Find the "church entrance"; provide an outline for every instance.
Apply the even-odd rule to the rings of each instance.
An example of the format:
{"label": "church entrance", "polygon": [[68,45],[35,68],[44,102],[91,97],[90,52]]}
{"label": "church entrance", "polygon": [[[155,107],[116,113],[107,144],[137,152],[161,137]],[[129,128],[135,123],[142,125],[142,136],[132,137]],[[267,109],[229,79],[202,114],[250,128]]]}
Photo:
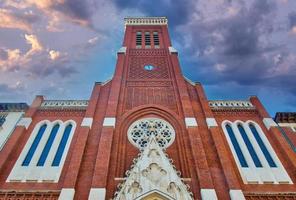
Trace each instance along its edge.
{"label": "church entrance", "polygon": [[158,193],[153,193],[141,199],[142,200],[171,200],[167,198]]}

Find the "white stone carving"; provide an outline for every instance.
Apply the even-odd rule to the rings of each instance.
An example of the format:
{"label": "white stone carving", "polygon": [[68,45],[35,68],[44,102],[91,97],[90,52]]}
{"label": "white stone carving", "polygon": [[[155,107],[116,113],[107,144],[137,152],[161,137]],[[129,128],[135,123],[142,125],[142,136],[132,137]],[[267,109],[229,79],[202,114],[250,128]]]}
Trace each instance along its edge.
{"label": "white stone carving", "polygon": [[168,21],[166,17],[128,17],[124,19],[125,23],[125,26],[130,25],[167,25]]}
{"label": "white stone carving", "polygon": [[104,188],[91,188],[89,195],[88,200],[104,200],[105,198],[106,193],[106,189]]}
{"label": "white stone carving", "polygon": [[201,196],[202,200],[218,200],[215,190],[216,189],[201,189]]}
{"label": "white stone carving", "polygon": [[94,118],[83,118],[81,125],[82,126],[91,128],[92,127],[93,119]]}
{"label": "white stone carving", "polygon": [[32,121],[32,118],[26,117],[22,118],[20,120],[17,124],[17,126],[24,126],[27,130],[30,125]]}
{"label": "white stone carving", "polygon": [[185,123],[187,128],[190,127],[194,127],[198,126],[197,122],[195,118],[185,118]]}
{"label": "white stone carving", "polygon": [[237,100],[233,101],[225,100],[213,100],[208,102],[211,108],[216,109],[220,108],[241,109],[255,109],[255,108],[251,102],[249,101]]}
{"label": "white stone carving", "polygon": [[271,118],[264,118],[263,121],[264,124],[269,131],[270,127],[276,127],[277,125],[273,119]]}
{"label": "white stone carving", "polygon": [[116,119],[117,118],[111,117],[106,117],[105,119],[104,117],[103,126],[108,126],[115,127]]}
{"label": "white stone carving", "polygon": [[215,119],[216,118],[206,118],[206,121],[208,128],[213,127],[217,127],[218,125]]}
{"label": "white stone carving", "polygon": [[61,191],[60,195],[59,196],[58,200],[72,200],[74,199],[75,189],[73,188],[63,188]]}
{"label": "white stone carving", "polygon": [[126,51],[127,47],[124,47],[124,46],[120,48],[117,53],[122,54],[126,54]]}
{"label": "white stone carving", "polygon": [[171,47],[168,47],[170,54],[177,54],[178,52],[174,47],[170,46]]}
{"label": "white stone carving", "polygon": [[86,109],[88,105],[89,100],[46,100],[44,101],[43,101],[40,107],[40,109]]}
{"label": "white stone carving", "polygon": [[244,194],[243,194],[242,190],[230,190],[229,192],[231,200],[245,200]]}
{"label": "white stone carving", "polygon": [[167,122],[161,119],[155,118],[144,118],[146,119],[142,119],[135,122],[129,127],[128,132],[128,138],[131,143],[135,146],[140,149],[142,149],[147,146],[150,136],[153,135],[161,148],[166,148],[170,146],[174,141],[175,137],[175,132],[172,126]]}
{"label": "white stone carving", "polygon": [[193,200],[192,193],[188,191],[188,186],[183,183],[180,177],[180,172],[177,172],[171,162],[158,144],[154,135],[152,134],[149,141],[147,145],[139,155],[138,157],[134,159],[133,164],[130,170],[126,172],[127,177],[125,181],[118,186],[118,190],[115,194],[114,200],[131,199],[142,199],[142,197],[147,195],[147,193],[156,193],[160,195],[171,197],[167,199]]}

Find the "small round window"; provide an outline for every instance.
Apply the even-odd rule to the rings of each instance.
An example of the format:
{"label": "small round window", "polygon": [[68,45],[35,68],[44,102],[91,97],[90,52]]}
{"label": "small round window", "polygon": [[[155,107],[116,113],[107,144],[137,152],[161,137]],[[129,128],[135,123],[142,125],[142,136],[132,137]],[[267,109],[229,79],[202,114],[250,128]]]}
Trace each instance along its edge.
{"label": "small round window", "polygon": [[144,68],[145,70],[150,71],[154,70],[156,68],[152,65],[145,65]]}
{"label": "small round window", "polygon": [[173,142],[175,138],[175,132],[172,126],[167,122],[161,119],[155,118],[144,118],[146,119],[142,119],[135,122],[129,127],[128,132],[128,138],[131,143],[138,148],[141,149],[145,148],[147,145],[152,134],[155,138],[160,147],[164,149],[170,146]]}

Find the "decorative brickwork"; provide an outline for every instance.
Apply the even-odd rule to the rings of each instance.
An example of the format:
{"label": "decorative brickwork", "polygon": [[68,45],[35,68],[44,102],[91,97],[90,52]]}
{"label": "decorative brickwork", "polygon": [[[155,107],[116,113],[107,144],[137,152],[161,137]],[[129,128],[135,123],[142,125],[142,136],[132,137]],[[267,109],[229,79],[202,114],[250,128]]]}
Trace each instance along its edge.
{"label": "decorative brickwork", "polygon": [[253,193],[255,194],[250,193],[246,193],[245,195],[244,193],[246,200],[296,200],[296,195],[295,193],[279,194],[259,194]]}
{"label": "decorative brickwork", "polygon": [[[131,57],[130,61],[129,74],[128,78],[131,79],[145,80],[148,79],[166,79],[170,78],[167,65],[166,57],[142,57],[134,56],[136,57]],[[144,69],[144,66],[149,64],[155,67],[154,69],[149,71]]]}
{"label": "decorative brickwork", "polygon": [[58,200],[59,194],[59,192],[0,192],[0,200]]}

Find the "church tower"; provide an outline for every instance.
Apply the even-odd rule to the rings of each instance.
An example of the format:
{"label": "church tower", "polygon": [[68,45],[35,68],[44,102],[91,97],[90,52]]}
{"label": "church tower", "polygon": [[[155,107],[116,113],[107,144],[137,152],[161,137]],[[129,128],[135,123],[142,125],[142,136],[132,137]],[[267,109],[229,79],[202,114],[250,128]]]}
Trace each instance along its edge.
{"label": "church tower", "polygon": [[125,33],[122,46],[117,53],[117,61],[113,78],[103,83],[99,82],[95,84],[89,100],[45,100],[43,96],[37,96],[30,107],[26,110],[0,151],[0,200],[13,199],[58,200],[110,200],[183,200],[200,199],[204,200],[229,199],[233,200],[296,199],[295,175],[296,163],[295,154],[282,135],[276,124],[268,114],[258,98],[253,96],[246,100],[208,100],[201,84],[190,81],[182,74],[177,51],[172,45],[168,31],[168,20],[164,17],[133,17],[125,19]]}

